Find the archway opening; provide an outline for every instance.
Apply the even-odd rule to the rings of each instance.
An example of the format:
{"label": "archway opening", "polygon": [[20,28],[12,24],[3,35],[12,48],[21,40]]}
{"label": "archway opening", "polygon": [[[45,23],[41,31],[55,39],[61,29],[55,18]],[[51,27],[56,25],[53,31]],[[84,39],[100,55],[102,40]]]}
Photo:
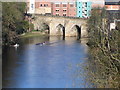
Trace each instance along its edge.
{"label": "archway opening", "polygon": [[38,26],[37,31],[44,32],[42,33],[49,34],[50,32],[50,28],[48,24],[46,23],[40,23],[39,28]]}
{"label": "archway opening", "polygon": [[81,37],[81,27],[77,25],[74,25],[72,28],[71,33],[72,31],[72,36],[76,36],[78,41]]}
{"label": "archway opening", "polygon": [[65,27],[61,24],[60,24],[56,26],[56,35],[61,36],[63,36],[63,41],[65,38]]}

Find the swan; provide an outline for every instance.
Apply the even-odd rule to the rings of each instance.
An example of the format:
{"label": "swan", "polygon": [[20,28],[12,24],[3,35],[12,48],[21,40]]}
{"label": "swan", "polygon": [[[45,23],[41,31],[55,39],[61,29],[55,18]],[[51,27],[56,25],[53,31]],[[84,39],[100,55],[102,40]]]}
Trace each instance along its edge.
{"label": "swan", "polygon": [[19,44],[14,44],[16,45],[12,45],[15,47],[19,47]]}

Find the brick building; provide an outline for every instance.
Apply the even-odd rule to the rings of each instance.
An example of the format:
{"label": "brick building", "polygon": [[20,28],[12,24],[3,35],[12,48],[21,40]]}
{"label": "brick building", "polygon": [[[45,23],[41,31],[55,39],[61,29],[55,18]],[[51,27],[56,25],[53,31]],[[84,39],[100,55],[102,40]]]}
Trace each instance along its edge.
{"label": "brick building", "polygon": [[120,10],[120,0],[116,0],[112,1],[114,0],[108,0],[110,1],[106,0],[105,2],[105,6],[107,10]]}
{"label": "brick building", "polygon": [[75,2],[55,2],[57,3],[53,2],[52,5],[52,15],[61,16],[67,16],[72,17],[76,17],[76,6]]}
{"label": "brick building", "polygon": [[28,8],[28,13],[41,14],[47,14],[59,16],[63,16],[76,17],[76,5],[75,0],[67,0],[67,3],[66,0],[54,0],[56,1],[52,0],[51,2],[48,2],[48,0],[28,0],[28,3],[27,3],[29,10]]}
{"label": "brick building", "polygon": [[52,8],[52,3],[50,2],[35,2],[35,14],[51,14],[52,13],[51,6]]}
{"label": "brick building", "polygon": [[35,0],[27,0],[27,13],[34,14],[35,12]]}
{"label": "brick building", "polygon": [[26,0],[28,1],[27,6],[28,4],[28,11],[26,12],[33,14],[33,13],[36,14],[44,14],[42,15],[46,14],[60,16],[76,17],[87,18],[90,16],[91,9],[95,7],[104,7],[105,1],[103,0]]}
{"label": "brick building", "polygon": [[113,23],[115,19],[120,19],[120,0],[106,0],[105,3],[105,7],[106,7],[109,19],[110,20],[108,21]]}

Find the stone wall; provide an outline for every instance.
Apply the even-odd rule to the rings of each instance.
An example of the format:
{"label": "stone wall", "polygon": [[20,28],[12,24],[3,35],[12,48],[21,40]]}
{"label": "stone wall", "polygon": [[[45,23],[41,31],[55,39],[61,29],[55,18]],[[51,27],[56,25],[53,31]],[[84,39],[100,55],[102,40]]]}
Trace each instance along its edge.
{"label": "stone wall", "polygon": [[[47,24],[49,26],[50,30],[50,35],[58,35],[57,32],[58,32],[57,27],[59,25],[63,26],[61,28],[63,28],[64,26],[65,30],[65,36],[76,36],[77,30],[72,28],[76,26],[79,27],[81,31],[80,30],[81,34],[81,37],[87,37],[87,29],[86,25],[87,19],[75,18],[57,17],[47,16],[35,15],[35,19],[34,20],[33,19],[34,29],[38,29],[36,28],[40,27],[40,23],[42,22]],[[63,29],[59,29],[61,30]]]}

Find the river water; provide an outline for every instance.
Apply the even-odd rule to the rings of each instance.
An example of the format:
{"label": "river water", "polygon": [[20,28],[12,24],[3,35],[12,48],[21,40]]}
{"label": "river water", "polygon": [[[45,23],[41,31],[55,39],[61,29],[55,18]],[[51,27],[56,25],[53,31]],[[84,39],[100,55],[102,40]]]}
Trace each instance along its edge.
{"label": "river water", "polygon": [[[4,47],[3,50],[3,76],[3,87],[6,88],[80,88],[89,87],[90,83],[86,81],[86,78],[88,78],[87,72],[85,68],[85,64],[87,61],[87,46],[83,43],[81,43],[85,40],[81,41],[77,41],[75,37],[66,37],[66,39],[62,41],[62,37],[29,37],[31,38],[27,38],[21,39],[20,45],[18,48],[12,47]],[[49,43],[49,44],[41,46],[39,45],[34,45],[37,43],[43,42],[45,41]]]}

